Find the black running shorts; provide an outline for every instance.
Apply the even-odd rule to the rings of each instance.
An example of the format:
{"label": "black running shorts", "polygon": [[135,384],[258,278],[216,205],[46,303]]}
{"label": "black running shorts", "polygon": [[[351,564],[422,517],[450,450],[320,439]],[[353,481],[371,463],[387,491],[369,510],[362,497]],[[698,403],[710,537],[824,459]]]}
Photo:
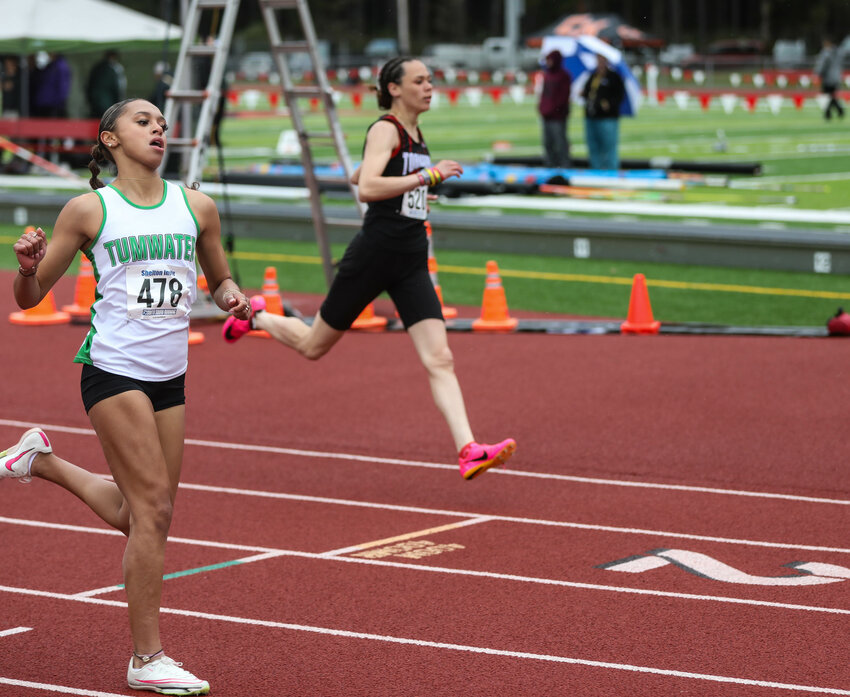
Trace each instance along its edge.
{"label": "black running shorts", "polygon": [[427,248],[416,252],[398,252],[387,249],[365,238],[361,230],[353,239],[344,253],[329,292],[320,309],[321,316],[328,325],[339,331],[346,331],[359,315],[377,296],[386,291],[394,303],[405,329],[424,319],[443,319],[441,306],[428,270]]}
{"label": "black running shorts", "polygon": [[133,390],[143,391],[151,401],[154,412],[159,411],[175,406],[185,404],[185,373],[179,376],[166,381],[158,382],[146,381],[110,373],[88,364],[83,364],[81,375],[81,395],[87,414],[94,405],[103,400],[121,393]]}

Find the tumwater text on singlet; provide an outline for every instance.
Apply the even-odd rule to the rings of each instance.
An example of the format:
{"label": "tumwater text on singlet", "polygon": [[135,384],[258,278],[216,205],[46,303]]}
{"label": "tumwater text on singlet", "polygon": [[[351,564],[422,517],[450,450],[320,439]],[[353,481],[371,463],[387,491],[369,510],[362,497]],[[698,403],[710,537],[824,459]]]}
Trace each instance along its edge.
{"label": "tumwater text on singlet", "polygon": [[409,152],[402,152],[403,166],[402,176],[430,166],[431,162],[430,156],[428,154]]}
{"label": "tumwater text on singlet", "polygon": [[194,262],[195,242],[193,236],[187,234],[171,233],[148,235],[132,235],[119,238],[103,243],[104,250],[108,253],[110,261],[112,267],[122,264],[139,261],[173,259]]}

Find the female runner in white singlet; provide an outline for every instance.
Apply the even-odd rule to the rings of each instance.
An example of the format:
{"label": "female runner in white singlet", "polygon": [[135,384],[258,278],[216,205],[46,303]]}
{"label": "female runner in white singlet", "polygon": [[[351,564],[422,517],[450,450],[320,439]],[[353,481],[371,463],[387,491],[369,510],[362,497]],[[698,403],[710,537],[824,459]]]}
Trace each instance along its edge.
{"label": "female runner in white singlet", "polygon": [[[81,388],[84,405],[99,439],[114,481],[107,481],[56,456],[46,434],[39,428],[28,430],[17,444],[0,454],[0,477],[40,478],[57,483],[81,499],[108,524],[127,535],[123,566],[133,648],[126,676],[131,688],[171,694],[207,694],[210,686],[166,656],[160,639],[159,618],[165,546],[181,471],[185,416],[184,377],[187,365],[189,314],[195,291],[195,259],[199,262],[217,305],[234,317],[248,319],[251,304],[231,278],[220,236],[220,222],[215,203],[203,193],[161,180],[158,171],[166,146],[166,123],[159,109],[144,99],[127,99],[105,111],[92,155],[90,184],[95,191],[71,199],[58,216],[49,245],[44,231],[27,232],[13,245],[20,267],[13,286],[18,306],[29,309],[41,301],[81,250],[92,261],[97,287],[90,330],[74,361],[82,364]],[[118,174],[107,188],[99,179],[100,166],[114,166]]]}

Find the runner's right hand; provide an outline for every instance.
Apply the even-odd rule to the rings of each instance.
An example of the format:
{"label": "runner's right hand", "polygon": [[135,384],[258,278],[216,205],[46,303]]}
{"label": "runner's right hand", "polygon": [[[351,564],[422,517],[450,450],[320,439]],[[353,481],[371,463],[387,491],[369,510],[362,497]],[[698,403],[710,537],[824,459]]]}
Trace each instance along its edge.
{"label": "runner's right hand", "polygon": [[24,232],[21,236],[13,245],[13,249],[17,257],[18,263],[23,270],[28,270],[38,266],[46,253],[47,243],[46,235],[40,227],[35,230],[29,229]]}

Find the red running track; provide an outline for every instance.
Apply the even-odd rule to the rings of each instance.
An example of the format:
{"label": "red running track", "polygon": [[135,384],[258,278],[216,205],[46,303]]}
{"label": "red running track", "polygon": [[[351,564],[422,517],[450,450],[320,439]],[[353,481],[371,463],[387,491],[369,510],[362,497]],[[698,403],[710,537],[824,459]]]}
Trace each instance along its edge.
{"label": "red running track", "polygon": [[[206,342],[190,349],[187,444],[183,480],[167,554],[162,624],[167,650],[211,683],[213,695],[647,695],[721,695],[850,694],[848,651],[850,549],[846,536],[850,492],[844,474],[843,431],[848,393],[844,342],[839,339],[497,335],[450,335],[474,430],[482,440],[514,436],[520,445],[510,466],[465,483],[458,474],[447,430],[431,401],[426,379],[408,339],[399,333],[349,335],[323,360],[312,364],[268,340],[248,338],[231,347],[218,338],[219,326],[206,325]],[[123,676],[130,648],[120,570],[123,541],[72,496],[40,480],[24,486],[6,481],[0,492],[0,696],[129,695]],[[12,444],[29,423],[44,425],[60,455],[103,474],[108,471],[79,401],[78,368],[70,362],[85,332],[80,326],[25,328],[3,324],[0,443]],[[60,302],[73,291],[65,282],[56,291]],[[0,313],[14,309],[4,293]]]}

